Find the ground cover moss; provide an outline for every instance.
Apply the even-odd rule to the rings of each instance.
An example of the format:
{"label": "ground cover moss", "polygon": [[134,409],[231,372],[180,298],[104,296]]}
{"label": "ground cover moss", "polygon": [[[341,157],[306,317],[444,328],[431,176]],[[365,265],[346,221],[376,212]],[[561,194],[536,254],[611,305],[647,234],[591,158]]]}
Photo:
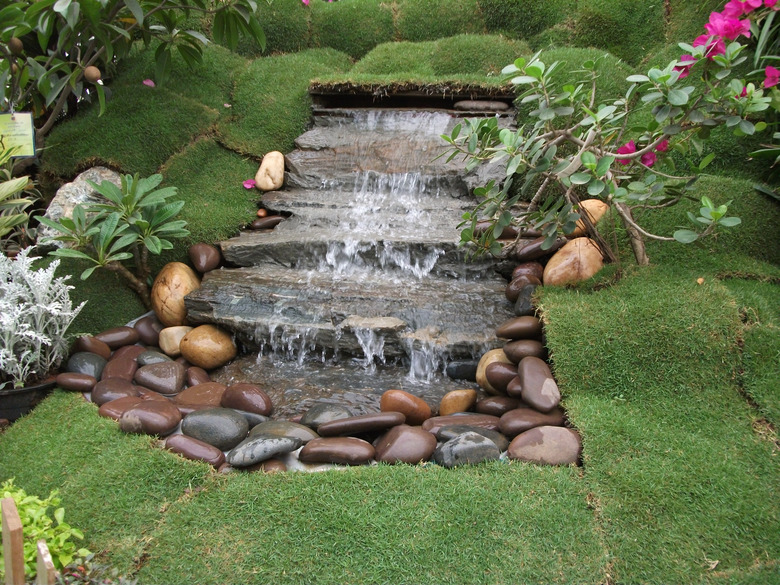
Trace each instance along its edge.
{"label": "ground cover moss", "polygon": [[287,152],[293,149],[294,141],[304,130],[310,119],[311,102],[308,93],[309,81],[318,75],[346,71],[352,65],[348,56],[332,49],[312,49],[294,54],[271,57],[255,60],[237,80],[233,98],[232,117],[221,120],[217,127],[220,139],[229,148],[239,153],[261,157],[268,152],[276,150]]}
{"label": "ground cover moss", "polygon": [[335,3],[317,2],[311,3],[311,45],[322,48],[329,47],[347,54],[354,58],[359,59],[380,43],[388,42],[394,40],[394,31],[393,14],[390,6],[382,0],[341,0]]}
{"label": "ground cover moss", "polygon": [[384,43],[377,46],[355,64],[349,71],[349,76],[356,75],[373,75],[404,76],[408,75],[433,76],[434,72],[431,64],[436,46],[436,41],[421,42],[401,41],[400,42]]}
{"label": "ground cover moss", "polygon": [[541,2],[534,0],[479,0],[479,6],[485,22],[486,27],[489,32],[505,34],[512,37],[528,39],[553,26],[576,11],[576,2],[572,0],[548,0]]}
{"label": "ground cover moss", "polygon": [[219,112],[164,88],[152,88],[140,84],[117,87],[115,98],[107,102],[105,113],[101,117],[96,104],[84,109],[72,119],[57,125],[46,139],[46,150],[42,158],[41,173],[70,180],[79,172],[97,164],[101,164],[129,173],[147,176],[155,173],[169,157],[182,149],[196,136],[206,132],[219,117]]}
{"label": "ground cover moss", "polygon": [[299,0],[273,0],[273,2],[258,2],[258,19],[264,30],[266,42],[264,51],[253,39],[241,38],[236,52],[247,57],[257,57],[262,55],[297,52],[306,49],[309,45],[309,22],[311,11]]}
{"label": "ground cover moss", "polygon": [[725,4],[724,0],[700,0],[696,2],[691,2],[684,0],[670,0],[666,25],[666,39],[671,42],[685,42],[690,43],[697,37],[705,33],[704,24],[708,22],[710,13],[714,11],[720,12]]}
{"label": "ground cover moss", "polygon": [[455,2],[448,0],[396,0],[395,4],[397,16],[396,23],[398,40],[417,41],[433,40],[465,33],[482,33],[486,32],[485,24],[479,8],[478,0],[466,0]]}
{"label": "ground cover moss", "polygon": [[511,63],[521,55],[527,55],[531,53],[530,47],[524,42],[510,40],[498,35],[464,35],[466,34],[437,40],[430,60],[435,75],[444,76],[454,74],[480,74],[488,76],[500,76],[502,68]]}

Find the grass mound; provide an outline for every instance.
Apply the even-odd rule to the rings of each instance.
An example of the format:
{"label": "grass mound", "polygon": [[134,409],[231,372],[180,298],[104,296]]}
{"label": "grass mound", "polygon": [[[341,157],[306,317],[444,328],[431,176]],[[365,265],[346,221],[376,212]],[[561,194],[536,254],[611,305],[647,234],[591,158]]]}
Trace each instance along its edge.
{"label": "grass mound", "polygon": [[303,132],[310,118],[310,100],[308,96],[309,81],[318,75],[347,71],[352,64],[348,56],[332,49],[313,49],[294,54],[270,57],[254,61],[236,81],[231,119],[221,120],[217,127],[221,140],[230,148],[240,153],[260,157],[270,151],[278,150],[284,152],[292,150],[295,138]]}
{"label": "grass mound", "polygon": [[310,10],[299,0],[273,0],[273,2],[262,1],[257,3],[258,11],[258,19],[263,28],[266,39],[266,43],[264,52],[256,42],[250,39],[240,39],[237,51],[247,57],[257,57],[263,54],[291,53],[301,51],[308,47],[310,34],[309,29]]}
{"label": "grass mound", "polygon": [[541,2],[534,0],[479,0],[479,5],[488,31],[505,34],[512,37],[528,39],[553,26],[576,9],[576,2],[572,0],[548,0]]}
{"label": "grass mound", "polygon": [[479,7],[478,0],[464,0],[456,2],[449,0],[396,0],[397,19],[396,23],[399,40],[416,41],[433,40],[465,33],[486,33],[485,25]]}
{"label": "grass mound", "polygon": [[359,59],[380,43],[391,41],[394,37],[393,14],[390,7],[382,0],[341,0],[335,3],[315,2],[311,4],[311,26],[312,32],[311,45],[324,48],[329,47],[347,54],[354,58]]}

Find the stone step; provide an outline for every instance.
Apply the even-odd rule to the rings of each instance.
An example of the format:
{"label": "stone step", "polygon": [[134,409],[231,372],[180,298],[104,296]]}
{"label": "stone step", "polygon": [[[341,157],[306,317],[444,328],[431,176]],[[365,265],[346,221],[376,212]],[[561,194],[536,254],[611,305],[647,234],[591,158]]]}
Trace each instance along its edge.
{"label": "stone step", "polygon": [[301,354],[366,356],[367,360],[379,355],[388,360],[412,360],[416,351],[432,352],[438,360],[476,358],[496,346],[495,327],[512,316],[512,305],[504,297],[505,281],[499,276],[470,281],[430,276],[424,279],[396,278],[379,271],[367,269],[347,276],[269,266],[215,270],[205,275],[201,288],[186,297],[189,321],[215,323],[235,332],[240,341],[250,349],[269,348]]}

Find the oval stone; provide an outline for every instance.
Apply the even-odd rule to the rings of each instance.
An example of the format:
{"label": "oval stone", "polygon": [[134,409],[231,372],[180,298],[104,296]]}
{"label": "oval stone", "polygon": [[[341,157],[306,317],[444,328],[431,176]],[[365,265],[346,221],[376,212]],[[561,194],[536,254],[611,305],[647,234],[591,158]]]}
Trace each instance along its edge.
{"label": "oval stone", "polygon": [[521,402],[519,399],[508,396],[491,396],[478,401],[475,406],[475,411],[478,413],[487,414],[500,417],[505,413],[509,411],[520,407]]}
{"label": "oval stone", "polygon": [[170,357],[160,352],[152,350],[146,350],[141,353],[137,356],[136,361],[139,366],[149,365],[151,364],[163,362],[172,361]]}
{"label": "oval stone", "polygon": [[74,343],[72,349],[72,353],[83,352],[89,352],[97,354],[107,360],[111,357],[111,348],[105,343],[92,336],[86,335],[77,338]]}
{"label": "oval stone", "polygon": [[487,438],[474,432],[466,432],[440,445],[434,452],[434,461],[447,468],[452,468],[459,465],[480,463],[485,461],[496,460],[500,458],[500,451],[494,442]]}
{"label": "oval stone", "polygon": [[444,416],[460,412],[465,412],[471,410],[476,403],[477,397],[477,392],[473,389],[461,389],[451,391],[443,396],[439,408],[439,415]]}
{"label": "oval stone", "polygon": [[260,424],[269,420],[269,417],[255,413],[243,410],[237,409],[233,409],[244,417],[247,421],[250,429]]}
{"label": "oval stone", "polygon": [[149,389],[142,386],[136,386],[138,389],[140,398],[144,400],[170,401],[168,398],[157,392]]}
{"label": "oval stone", "polygon": [[515,303],[526,285],[534,285],[538,286],[541,285],[541,281],[534,276],[524,275],[516,277],[507,284],[505,291],[505,296],[510,302]]}
{"label": "oval stone", "polygon": [[552,254],[567,242],[566,238],[559,238],[553,243],[552,247],[545,249],[541,248],[546,238],[540,237],[529,243],[519,251],[513,254],[513,259],[520,262],[525,262],[538,259]]}
{"label": "oval stone", "polygon": [[476,374],[479,361],[477,360],[470,360],[466,361],[457,361],[447,364],[445,372],[449,378],[457,380],[463,380],[472,382],[476,382]]}
{"label": "oval stone", "polygon": [[138,364],[135,357],[128,355],[110,359],[107,363],[101,375],[101,380],[105,380],[113,378],[119,378],[131,381],[134,379],[134,375],[138,368]]}
{"label": "oval stone", "polygon": [[214,446],[223,451],[227,451],[233,448],[246,438],[248,431],[248,424],[245,418],[233,410],[224,408],[208,408],[192,412],[183,419],[181,429],[182,433],[200,440]]}
{"label": "oval stone", "polygon": [[93,376],[72,372],[64,372],[56,375],[56,385],[65,390],[80,392],[84,393],[91,392],[97,381]]}
{"label": "oval stone", "polygon": [[[605,214],[609,210],[609,205],[603,201],[598,199],[588,199],[580,202],[579,207],[579,211],[580,215],[587,214],[594,227]],[[586,235],[586,227],[582,216],[576,223],[576,228],[569,237],[579,237]]]}
{"label": "oval stone", "polygon": [[499,326],[496,331],[496,337],[512,340],[530,339],[541,340],[542,336],[542,324],[541,320],[534,316],[521,316],[510,319]]}
{"label": "oval stone", "polygon": [[520,399],[522,395],[522,385],[519,377],[515,376],[507,385],[506,390],[507,396]]}
{"label": "oval stone", "polygon": [[473,432],[489,439],[497,446],[500,452],[505,451],[508,447],[510,440],[500,432],[473,426],[463,425],[454,425],[441,428],[435,437],[440,441],[446,442],[458,436],[468,432]]}
{"label": "oval stone", "polygon": [[161,330],[159,334],[159,345],[161,350],[167,355],[173,358],[175,358],[181,355],[180,344],[183,337],[193,329],[193,327],[187,326],[175,326],[173,327],[167,327]]}
{"label": "oval stone", "polygon": [[507,394],[507,387],[511,380],[517,376],[517,366],[511,362],[495,362],[488,365],[485,372],[486,377],[491,386],[498,393],[503,394]]}
{"label": "oval stone", "polygon": [[548,412],[560,404],[561,395],[558,387],[546,362],[536,357],[526,357],[521,360],[518,366],[518,378],[522,388],[521,397],[525,403],[541,412]]}
{"label": "oval stone", "polygon": [[250,228],[254,230],[271,229],[283,221],[284,217],[277,215],[268,215],[270,216],[255,219],[250,223]]}
{"label": "oval stone", "polygon": [[486,374],[486,370],[489,365],[495,362],[500,362],[508,364],[512,362],[507,358],[502,349],[495,349],[487,352],[482,356],[479,362],[476,378],[477,384],[489,393],[492,394],[498,394],[500,393],[489,381]]}
{"label": "oval stone", "polygon": [[209,374],[203,369],[199,367],[195,366],[187,367],[186,374],[186,381],[189,386],[194,386],[200,384],[211,382]]}
{"label": "oval stone", "polygon": [[537,286],[534,284],[527,284],[521,290],[515,303],[514,309],[513,313],[517,316],[530,316],[534,315],[536,311],[535,307],[534,296]]}
{"label": "oval stone", "polygon": [[261,462],[281,454],[290,452],[300,448],[303,443],[300,439],[291,437],[272,436],[262,435],[256,435],[246,439],[240,443],[227,454],[227,460],[233,467],[247,467]]}
{"label": "oval stone", "polygon": [[177,326],[185,324],[187,312],[184,302],[184,296],[200,287],[200,280],[197,274],[188,266],[180,262],[172,262],[165,265],[155,279],[151,291],[151,301],[152,307],[159,320],[166,326]]}
{"label": "oval stone", "polygon": [[175,396],[174,400],[177,404],[198,405],[205,405],[213,407],[218,407],[222,405],[222,400],[226,390],[226,386],[216,382],[210,382],[186,388]]}
{"label": "oval stone", "polygon": [[302,417],[300,423],[317,431],[321,424],[335,420],[351,417],[353,413],[344,405],[321,402],[312,405]]}
{"label": "oval stone", "polygon": [[269,420],[253,427],[249,436],[263,435],[272,436],[282,436],[296,438],[300,439],[304,444],[313,439],[320,436],[309,427],[295,422],[280,420]]}
{"label": "oval stone", "polygon": [[188,251],[189,258],[196,270],[202,274],[215,269],[220,266],[222,259],[220,250],[215,246],[204,243],[198,243],[191,246]]}
{"label": "oval stone", "polygon": [[172,361],[153,364],[141,367],[135,372],[134,379],[136,383],[143,386],[166,395],[171,395],[179,393],[183,387],[185,373],[186,369],[182,364]]}
{"label": "oval stone", "polygon": [[257,466],[257,469],[262,472],[271,474],[274,473],[287,472],[287,465],[282,461],[278,459],[273,458],[262,462]]}
{"label": "oval stone", "polygon": [[284,155],[278,151],[271,151],[264,155],[260,166],[255,176],[256,187],[263,191],[271,191],[279,189],[283,185],[284,179],[284,172],[285,162]]}
{"label": "oval stone", "polygon": [[269,416],[272,412],[273,408],[271,399],[265,391],[257,385],[248,383],[239,383],[228,386],[222,398],[221,406],[254,413],[265,416]]}
{"label": "oval stone", "polygon": [[543,279],[544,284],[550,286],[557,286],[584,281],[595,275],[603,266],[603,257],[597,244],[588,238],[580,237],[570,241],[551,257],[545,268]]}
{"label": "oval stone", "polygon": [[133,328],[128,326],[120,326],[103,331],[95,335],[94,337],[108,345],[112,350],[127,345],[132,345],[138,342],[140,338],[137,331]]}
{"label": "oval stone", "polygon": [[352,465],[361,465],[369,462],[375,456],[375,449],[371,444],[361,439],[353,437],[329,437],[312,439],[300,451],[298,457],[301,462],[308,463],[328,463]]}
{"label": "oval stone", "polygon": [[579,433],[572,429],[556,426],[538,426],[519,435],[511,442],[506,455],[511,459],[546,465],[565,465],[576,464],[579,460],[582,450],[582,443]]}
{"label": "oval stone", "polygon": [[375,442],[375,457],[376,461],[390,464],[403,463],[415,464],[429,460],[435,450],[437,443],[435,436],[419,427],[402,424],[392,428]]}
{"label": "oval stone", "polygon": [[371,433],[380,432],[405,422],[405,415],[399,412],[384,411],[379,413],[373,413],[345,418],[340,419],[320,424],[316,430],[321,437],[358,435],[366,433]]}
{"label": "oval stone", "polygon": [[437,435],[441,428],[453,425],[463,425],[474,426],[491,430],[498,430],[499,422],[499,417],[483,414],[463,414],[461,415],[453,415],[433,417],[425,421],[422,426],[423,429],[435,435]]}
{"label": "oval stone", "polygon": [[124,413],[131,408],[142,402],[141,398],[137,396],[126,396],[103,404],[99,407],[98,412],[99,416],[112,419],[118,421]]}
{"label": "oval stone", "polygon": [[547,355],[547,349],[540,341],[532,339],[518,339],[505,344],[503,349],[508,358],[517,365],[524,357],[533,356],[542,359],[546,359]]}
{"label": "oval stone", "polygon": [[134,327],[138,333],[140,341],[147,346],[159,346],[159,334],[164,326],[154,314],[150,314],[141,318],[135,323]]}
{"label": "oval stone", "polygon": [[68,372],[78,373],[93,376],[96,380],[100,378],[107,361],[106,359],[97,354],[89,352],[78,352],[71,355],[66,364],[65,369]]}
{"label": "oval stone", "polygon": [[109,361],[121,359],[126,359],[137,360],[137,357],[146,350],[143,346],[139,345],[127,345],[119,348],[113,352],[112,356]]}
{"label": "oval stone", "polygon": [[181,416],[179,411],[173,403],[160,401],[143,401],[124,412],[119,420],[119,426],[122,431],[129,433],[135,433],[164,436],[173,432],[181,421]]}
{"label": "oval stone", "polygon": [[514,267],[511,276],[511,281],[519,276],[533,276],[541,281],[543,277],[544,267],[541,263],[533,261],[521,263]]}
{"label": "oval stone", "polygon": [[563,426],[565,418],[563,410],[559,408],[555,408],[547,413],[541,413],[531,408],[520,408],[508,412],[501,416],[499,423],[499,430],[508,437],[512,438],[535,427],[547,425],[554,426]]}
{"label": "oval stone", "polygon": [[380,410],[383,412],[399,412],[405,415],[407,424],[412,425],[420,425],[424,421],[431,417],[432,413],[430,406],[423,399],[403,390],[391,389],[383,393],[380,399]]}
{"label": "oval stone", "polygon": [[222,366],[236,356],[237,349],[231,335],[215,325],[206,324],[196,327],[184,335],[179,344],[179,348],[183,357],[193,365],[209,370]]}
{"label": "oval stone", "polygon": [[169,436],[165,441],[165,448],[187,459],[195,461],[203,461],[218,469],[225,461],[225,455],[222,451],[215,447],[197,439],[183,434],[175,434]]}
{"label": "oval stone", "polygon": [[100,406],[108,402],[124,397],[138,397],[140,394],[137,386],[128,380],[121,378],[109,378],[96,383],[92,390],[91,397],[91,401]]}

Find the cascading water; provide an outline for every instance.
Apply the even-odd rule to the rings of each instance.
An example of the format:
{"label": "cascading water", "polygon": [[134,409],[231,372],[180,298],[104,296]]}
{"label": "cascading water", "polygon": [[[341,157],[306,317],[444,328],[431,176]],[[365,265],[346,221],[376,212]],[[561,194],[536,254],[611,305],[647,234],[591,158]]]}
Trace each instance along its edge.
{"label": "cascading water", "polygon": [[[390,387],[414,387],[419,395],[453,388],[441,375],[450,360],[475,358],[496,345],[494,327],[512,314],[503,296],[504,280],[495,273],[491,262],[467,263],[456,226],[473,203],[461,164],[436,158],[445,146],[439,135],[449,132],[458,119],[450,112],[340,110],[316,117],[315,127],[297,139],[298,149],[287,156],[288,173],[286,188],[262,196],[265,208],[291,215],[271,232],[248,232],[221,244],[225,259],[237,267],[210,272],[199,291],[188,298],[188,311],[192,320],[218,323],[234,331],[247,348],[259,350],[258,367],[264,376],[286,376],[283,385],[299,388],[317,378],[321,397],[323,379],[333,375],[342,389],[360,387],[378,395]],[[227,369],[224,377],[246,378],[253,366],[242,363]]]}

